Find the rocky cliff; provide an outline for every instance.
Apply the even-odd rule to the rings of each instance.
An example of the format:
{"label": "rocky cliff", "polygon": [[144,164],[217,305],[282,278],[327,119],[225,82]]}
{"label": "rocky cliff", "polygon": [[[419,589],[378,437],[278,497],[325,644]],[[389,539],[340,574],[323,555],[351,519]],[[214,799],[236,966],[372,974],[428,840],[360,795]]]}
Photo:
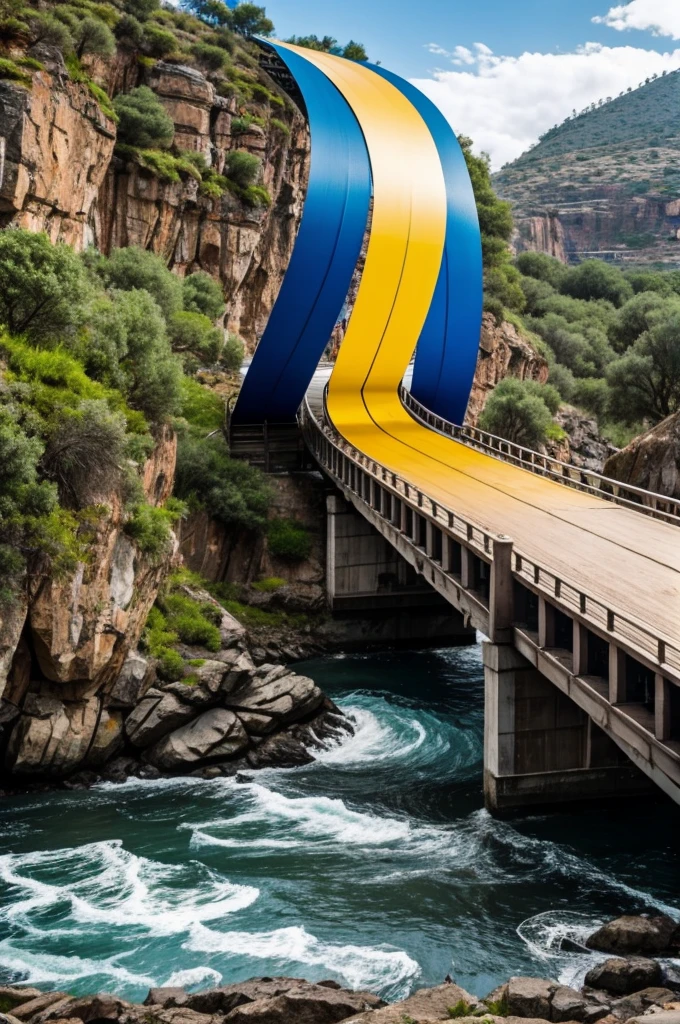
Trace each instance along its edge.
{"label": "rocky cliff", "polygon": [[514,243],[518,250],[536,249],[569,262],[578,262],[585,257],[595,256],[627,265],[661,263],[671,267],[680,265],[680,172],[678,165],[680,138],[674,116],[680,96],[680,74],[676,72],[648,79],[636,89],[603,99],[546,132],[538,143],[494,176],[494,184],[501,197],[512,201],[516,229]]}
{"label": "rocky cliff", "polygon": [[466,424],[476,425],[485,403],[493,388],[505,377],[512,376],[522,379],[533,379],[545,384],[548,378],[548,362],[514,326],[505,320],[499,325],[492,314],[486,312],[483,317],[477,366],[466,417]]}
{"label": "rocky cliff", "polygon": [[606,475],[644,489],[676,498],[680,498],[680,414],[676,413],[668,417],[651,429],[636,438],[625,448],[611,456],[605,463],[604,471]]}
{"label": "rocky cliff", "polygon": [[42,47],[39,54],[44,69],[32,75],[31,89],[0,79],[0,145],[5,145],[0,186],[0,224],[47,232],[52,241],[63,240],[80,250],[91,243],[107,254],[118,246],[138,245],[158,252],[179,275],[202,269],[221,280],[228,304],[227,325],[253,346],[266,323],[288,263],[301,213],[309,161],[309,141],[305,120],[291,103],[281,109],[280,127],[252,122],[245,132],[232,133],[231,127],[240,110],[236,98],[219,96],[214,85],[196,68],[157,60],[150,68],[122,50],[113,59],[93,61],[90,71],[111,94],[143,83],[152,87],[175,123],[175,150],[200,152],[217,174],[222,172],[228,151],[240,148],[262,160],[262,183],[272,197],[270,206],[252,206],[228,190],[218,199],[202,193],[197,177],[181,172],[176,181],[165,180],[138,161],[116,152],[116,124],[104,114],[85,83],[71,81],[58,51]]}

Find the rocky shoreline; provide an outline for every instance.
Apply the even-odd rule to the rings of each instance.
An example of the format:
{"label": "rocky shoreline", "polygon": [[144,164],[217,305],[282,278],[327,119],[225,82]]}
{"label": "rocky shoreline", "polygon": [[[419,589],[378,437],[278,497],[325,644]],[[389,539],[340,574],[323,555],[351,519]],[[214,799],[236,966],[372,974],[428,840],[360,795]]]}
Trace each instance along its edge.
{"label": "rocky shoreline", "polygon": [[151,988],[143,1004],[133,1004],[109,994],[75,997],[63,992],[46,992],[19,984],[0,988],[0,1024],[337,1024],[429,1024],[456,1019],[466,1024],[545,1024],[597,1024],[653,1024],[680,1024],[680,973],[664,961],[680,956],[680,924],[666,915],[621,917],[602,926],[583,945],[571,943],[579,952],[593,951],[595,962],[579,990],[550,979],[515,976],[480,1000],[447,978],[443,985],[419,990],[402,1001],[388,1004],[372,993],[344,989],[334,980],[315,982],[283,977],[254,979],[194,993],[178,987]]}
{"label": "rocky shoreline", "polygon": [[[293,767],[314,761],[314,752],[354,731],[350,721],[310,678],[297,673],[287,663],[266,661],[268,652],[250,644],[247,629],[205,591],[184,588],[191,598],[212,609],[219,622],[220,648],[217,652],[182,644],[180,653],[192,671],[178,681],[164,682],[156,673],[154,662],[132,650],[99,708],[97,724],[74,720],[63,703],[50,693],[28,694],[21,714],[18,708],[9,740],[4,761],[9,771],[0,782],[0,796],[54,788],[83,789],[102,781],[123,782],[130,776],[148,779],[184,775],[213,778],[266,767]],[[89,738],[86,750],[79,743],[82,736]]]}

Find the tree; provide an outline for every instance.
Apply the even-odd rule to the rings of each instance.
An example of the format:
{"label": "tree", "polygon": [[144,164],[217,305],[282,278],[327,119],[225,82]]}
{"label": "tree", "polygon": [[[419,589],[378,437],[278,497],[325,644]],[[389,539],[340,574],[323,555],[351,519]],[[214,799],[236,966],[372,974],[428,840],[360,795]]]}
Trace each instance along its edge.
{"label": "tree", "polygon": [[191,501],[205,507],[211,516],[228,526],[256,529],[264,527],[272,498],[271,489],[262,473],[243,462],[230,459],[224,439],[220,434],[207,437],[196,437],[189,431],[182,431],[179,436],[175,482],[175,494],[183,500]]}
{"label": "tree", "polygon": [[181,387],[182,373],[180,364],[171,351],[161,310],[148,291],[133,289],[119,296],[126,335],[127,353],[121,365],[126,379],[125,391],[130,405],[144,413],[151,421],[161,421],[178,412],[181,405]]}
{"label": "tree", "polygon": [[544,442],[552,419],[550,410],[543,399],[525,387],[525,383],[515,378],[506,378],[499,383],[490,396],[480,417],[479,424],[482,429],[518,444],[531,448],[536,448]]}
{"label": "tree", "polygon": [[178,39],[172,32],[160,26],[150,23],[145,26],[144,33],[144,42],[145,48],[149,55],[159,58],[165,57],[177,51],[179,47]]}
{"label": "tree", "polygon": [[549,382],[559,393],[562,399],[566,402],[570,402],[574,395],[576,388],[576,378],[570,369],[558,362],[553,362],[549,368]]}
{"label": "tree", "polygon": [[268,36],[274,32],[274,24],[266,15],[265,8],[249,2],[240,2],[232,11],[232,22],[234,30],[247,37],[258,35]]}
{"label": "tree", "polygon": [[71,50],[74,44],[72,36],[68,26],[48,11],[31,11],[31,15],[27,17],[30,33],[28,42],[30,46],[40,43],[55,47],[64,53]]}
{"label": "tree", "polygon": [[680,297],[665,297],[657,292],[650,291],[637,294],[622,306],[618,313],[616,321],[609,329],[609,338],[618,352],[624,352],[647,330],[652,326],[680,311]]}
{"label": "tree", "polygon": [[85,17],[80,23],[75,37],[76,53],[79,60],[86,54],[95,54],[105,56],[111,56],[115,51],[115,39],[110,29],[101,19],[94,17]]}
{"label": "tree", "polygon": [[565,265],[555,258],[540,252],[527,251],[519,254],[516,260],[516,265],[522,275],[550,284],[553,288],[558,289],[567,271]]}
{"label": "tree", "polygon": [[225,175],[239,187],[246,188],[255,182],[259,175],[261,166],[260,160],[254,155],[242,150],[236,150],[228,153],[225,165]]}
{"label": "tree", "polygon": [[230,27],[233,25],[233,12],[227,5],[219,0],[181,0],[180,6],[184,10],[189,11],[206,23]]}
{"label": "tree", "polygon": [[174,352],[187,354],[204,363],[213,363],[217,361],[224,342],[223,329],[214,326],[211,320],[202,313],[186,311],[176,312],[168,321],[168,332],[171,346]]}
{"label": "tree", "polygon": [[243,362],[245,351],[245,346],[243,341],[237,334],[230,333],[223,350],[221,360],[226,369],[233,370],[239,370]]}
{"label": "tree", "polygon": [[74,330],[82,315],[82,300],[87,291],[87,283],[83,265],[70,247],[64,244],[52,245],[47,236],[19,229],[7,229],[0,232],[0,323],[13,335],[25,335],[33,341],[58,340]]}
{"label": "tree", "polygon": [[57,483],[61,502],[70,508],[80,508],[92,503],[97,496],[114,485],[120,473],[125,444],[126,423],[124,414],[112,411],[105,400],[85,400],[78,409],[60,418],[47,444],[41,463],[43,475]]}
{"label": "tree", "polygon": [[222,69],[227,61],[227,55],[224,49],[219,46],[200,41],[192,45],[191,51],[198,62],[208,70],[216,71]]}
{"label": "tree", "polygon": [[568,270],[560,284],[560,290],[563,294],[586,300],[599,299],[604,299],[611,302],[616,307],[620,307],[633,296],[633,291],[631,286],[618,269],[607,264],[600,260],[589,260],[572,269]]}
{"label": "tree", "polygon": [[181,280],[167,268],[162,258],[148,250],[134,246],[114,250],[109,258],[102,263],[100,271],[107,286],[125,291],[136,289],[145,289],[154,299],[166,320],[181,309],[183,292]]}
{"label": "tree", "polygon": [[651,328],[638,338],[628,353],[608,366],[607,380],[611,389],[611,410],[614,418],[626,423],[634,423],[642,418],[657,422],[680,409],[680,312]]}
{"label": "tree", "polygon": [[203,271],[199,271],[185,277],[182,284],[183,301],[184,309],[190,312],[201,313],[213,321],[221,317],[225,309],[222,288],[219,282]]}
{"label": "tree", "polygon": [[144,30],[139,20],[132,15],[128,14],[124,14],[115,25],[114,32],[117,39],[136,48],[142,45],[144,35]]}
{"label": "tree", "polygon": [[171,144],[174,137],[174,123],[155,93],[147,86],[139,86],[127,93],[122,93],[115,97],[113,104],[119,118],[118,131],[118,141],[139,148],[166,148]]}
{"label": "tree", "polygon": [[125,0],[124,9],[127,14],[133,16],[139,21],[146,21],[159,7],[159,0]]}
{"label": "tree", "polygon": [[342,56],[348,59],[359,62],[365,62],[369,59],[363,44],[350,40],[345,46],[342,52]]}
{"label": "tree", "polygon": [[606,379],[589,377],[577,380],[573,398],[575,404],[592,413],[602,424],[608,415],[610,402],[610,389]]}
{"label": "tree", "polygon": [[472,154],[472,139],[460,135],[458,139],[461,146],[471,180],[474,193],[482,236],[483,263],[485,268],[501,265],[508,260],[507,243],[512,235],[513,225],[510,203],[499,200],[491,185],[489,161],[488,155],[484,154],[478,157]]}

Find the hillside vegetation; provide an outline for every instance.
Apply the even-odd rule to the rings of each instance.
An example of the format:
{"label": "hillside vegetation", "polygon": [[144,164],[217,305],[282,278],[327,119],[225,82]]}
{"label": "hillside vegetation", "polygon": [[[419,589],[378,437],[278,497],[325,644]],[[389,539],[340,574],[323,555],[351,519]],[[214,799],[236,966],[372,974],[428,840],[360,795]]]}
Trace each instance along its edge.
{"label": "hillside vegetation", "polygon": [[[614,98],[606,97],[546,132],[537,144],[493,177],[500,194],[512,202],[518,229],[517,242],[520,248],[552,249],[553,253],[574,261],[580,252],[606,251],[612,259],[618,251],[621,259],[633,263],[662,262],[680,264],[677,240],[680,219],[673,203],[680,198],[680,127],[676,116],[680,101],[680,73],[676,71],[648,81]],[[543,226],[532,223],[532,218],[544,218]]]}

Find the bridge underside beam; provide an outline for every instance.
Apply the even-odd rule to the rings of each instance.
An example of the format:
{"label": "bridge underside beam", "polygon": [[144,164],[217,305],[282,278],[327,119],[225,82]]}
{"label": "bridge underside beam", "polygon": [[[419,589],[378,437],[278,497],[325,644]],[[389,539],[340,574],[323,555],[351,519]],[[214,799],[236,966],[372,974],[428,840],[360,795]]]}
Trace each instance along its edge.
{"label": "bridge underside beam", "polygon": [[510,645],[485,642],[483,648],[485,687],[484,789],[486,806],[494,813],[503,813],[535,805],[547,805],[587,799],[599,800],[654,792],[654,785],[592,720],[587,714],[548,680]]}
{"label": "bridge underside beam", "polygon": [[463,615],[452,608],[390,544],[383,536],[338,493],[327,497],[327,594],[329,607],[336,617],[343,617],[346,632],[349,620],[356,620],[356,643],[424,644],[453,646],[476,643],[476,631],[464,622]]}

